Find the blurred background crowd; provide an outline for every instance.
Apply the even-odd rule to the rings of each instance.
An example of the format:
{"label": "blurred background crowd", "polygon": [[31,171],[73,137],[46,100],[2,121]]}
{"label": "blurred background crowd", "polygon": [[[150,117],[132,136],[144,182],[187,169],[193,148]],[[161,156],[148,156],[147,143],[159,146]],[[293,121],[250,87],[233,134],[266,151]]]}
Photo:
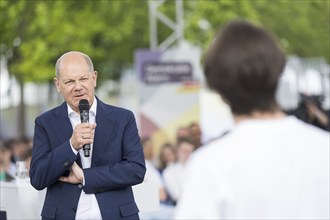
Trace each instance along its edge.
{"label": "blurred background crowd", "polygon": [[19,161],[24,162],[25,166],[27,170],[25,175],[28,175],[27,171],[29,170],[31,157],[32,155],[32,148],[33,144],[32,142],[32,138],[23,137],[21,138],[10,138],[3,141],[2,139],[0,142],[0,180],[5,181],[10,181],[14,180],[17,175],[16,174],[16,163]]}

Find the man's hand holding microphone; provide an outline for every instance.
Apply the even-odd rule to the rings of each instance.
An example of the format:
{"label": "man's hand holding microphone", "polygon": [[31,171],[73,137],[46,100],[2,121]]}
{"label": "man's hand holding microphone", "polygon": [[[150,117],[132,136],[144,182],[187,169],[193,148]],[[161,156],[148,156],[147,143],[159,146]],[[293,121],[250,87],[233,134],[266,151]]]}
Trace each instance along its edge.
{"label": "man's hand holding microphone", "polygon": [[94,134],[96,126],[96,124],[94,123],[90,123],[86,122],[88,123],[82,123],[75,126],[71,139],[70,138],[72,146],[78,151],[85,145],[89,145],[93,143],[94,139]]}

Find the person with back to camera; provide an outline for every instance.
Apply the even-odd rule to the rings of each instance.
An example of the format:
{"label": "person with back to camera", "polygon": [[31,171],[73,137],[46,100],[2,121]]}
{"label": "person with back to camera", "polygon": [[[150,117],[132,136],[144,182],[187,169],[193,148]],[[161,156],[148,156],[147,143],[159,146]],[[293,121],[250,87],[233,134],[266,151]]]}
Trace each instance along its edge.
{"label": "person with back to camera", "polygon": [[[142,182],[146,171],[143,152],[134,116],[131,111],[105,104],[95,96],[95,89],[97,82],[97,73],[94,69],[91,59],[86,55],[80,52],[73,51],[64,54],[58,59],[55,66],[56,70],[55,84],[58,92],[62,94],[65,102],[59,106],[37,117],[35,121],[35,128],[32,157],[30,169],[30,177],[32,186],[39,190],[48,188],[41,215],[43,219],[94,219],[138,219],[138,208],[135,202],[131,186]],[[86,99],[90,105],[89,114],[89,123],[81,123],[78,106],[82,99]],[[91,148],[89,157],[84,155],[83,146],[89,144]]]}
{"label": "person with back to camera", "polygon": [[276,88],[285,64],[285,56],[273,38],[266,30],[244,21],[233,21],[224,27],[216,37],[208,51],[204,65],[204,71],[209,86],[221,95],[224,100],[229,104],[235,120],[235,126],[229,133],[221,138],[210,143],[193,154],[189,160],[183,194],[178,203],[175,216],[176,219],[329,219],[329,133],[283,113],[277,103],[275,97]]}

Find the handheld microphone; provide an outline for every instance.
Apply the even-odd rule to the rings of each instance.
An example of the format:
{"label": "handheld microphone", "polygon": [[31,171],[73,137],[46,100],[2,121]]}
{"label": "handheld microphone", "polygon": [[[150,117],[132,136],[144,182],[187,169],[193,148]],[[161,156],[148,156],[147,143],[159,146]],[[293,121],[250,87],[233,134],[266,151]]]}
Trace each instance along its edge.
{"label": "handheld microphone", "polygon": [[[79,107],[81,123],[85,123],[89,122],[89,111],[90,107],[88,101],[89,100],[83,99],[79,101]],[[85,157],[89,157],[90,155],[90,148],[91,150],[90,144],[85,144],[83,147],[84,155]]]}

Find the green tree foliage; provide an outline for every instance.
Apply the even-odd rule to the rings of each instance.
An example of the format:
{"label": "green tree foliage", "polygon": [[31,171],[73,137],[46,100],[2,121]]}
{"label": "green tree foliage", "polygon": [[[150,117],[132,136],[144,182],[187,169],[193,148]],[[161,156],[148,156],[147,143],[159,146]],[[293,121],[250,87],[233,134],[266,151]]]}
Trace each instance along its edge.
{"label": "green tree foliage", "polygon": [[[9,61],[10,73],[20,76],[26,81],[42,81],[51,80],[54,76],[54,64],[57,58],[66,51],[77,50],[87,53],[93,58],[95,65],[100,73],[100,77],[113,78],[118,78],[122,68],[132,64],[133,60],[133,52],[135,48],[145,48],[149,46],[148,35],[148,17],[146,13],[148,9],[147,1],[96,1],[54,1],[32,0],[26,1],[20,0],[16,1],[0,0],[1,14],[1,53],[7,55]],[[21,44],[13,43],[15,40]]]}
{"label": "green tree foliage", "polygon": [[[54,65],[57,58],[66,51],[76,50],[84,52],[91,56],[99,73],[99,82],[106,78],[117,79],[124,68],[132,66],[135,48],[149,48],[149,29],[148,0],[0,0],[0,53],[7,58],[10,73],[16,76],[21,86],[21,99],[19,119],[21,123],[19,135],[25,135],[25,113],[23,101],[24,83],[28,81],[41,82],[50,81],[55,77]],[[330,41],[329,36],[330,0],[184,0],[185,39],[201,47],[205,50],[212,40],[215,33],[222,25],[231,20],[240,18],[249,20],[265,27],[275,34],[288,54],[293,54],[303,57],[324,57],[330,63]],[[159,9],[174,22],[175,18],[175,0],[166,0]],[[161,43],[173,31],[159,22],[158,38]]]}
{"label": "green tree foliage", "polygon": [[69,0],[0,0],[0,22],[1,32],[0,43],[1,55],[5,55],[8,61],[9,72],[18,78],[21,89],[21,96],[18,118],[18,136],[25,136],[25,106],[23,101],[24,83],[28,81],[41,82],[50,81],[55,77],[54,65],[57,58],[66,51],[76,50],[84,52],[91,56],[98,71],[100,82],[105,78],[118,78],[122,69],[133,63],[133,52],[135,48],[148,48],[148,30],[147,1],[127,1]]}
{"label": "green tree foliage", "polygon": [[260,21],[269,29],[276,34],[281,41],[283,46],[289,54],[295,54],[304,57],[324,57],[329,63],[330,59],[330,1],[324,0],[280,0],[276,1],[254,1],[254,6],[262,16],[260,16]]}
{"label": "green tree foliage", "polygon": [[188,1],[186,4],[186,17],[190,19],[186,19],[186,24],[185,35],[188,40],[200,46],[204,47],[210,43],[216,33],[222,25],[234,19],[246,19],[252,21],[259,21],[259,15],[257,11],[253,8],[250,1],[242,0],[234,0],[236,1],[228,0],[207,0],[205,1]]}
{"label": "green tree foliage", "polygon": [[[63,52],[71,50],[79,50],[88,54],[92,57],[99,72],[100,80],[107,78],[117,79],[120,75],[122,69],[132,65],[133,61],[134,50],[138,48],[149,48],[149,26],[148,1],[142,0],[58,0],[51,1],[43,0],[0,0],[1,54],[7,56],[9,63],[10,73],[19,77],[24,81],[31,81],[40,82],[50,80],[54,77],[54,64],[56,60]],[[184,29],[185,39],[200,46],[204,49],[209,45],[216,31],[229,20],[243,18],[264,26],[275,33],[288,53],[306,57],[324,56],[330,62],[329,51],[329,1],[320,0],[190,0],[184,2],[185,30]],[[160,8],[162,12],[175,21],[175,12],[174,1],[167,0]],[[166,27],[160,25],[158,33],[160,41],[168,36],[171,31]]]}
{"label": "green tree foliage", "polygon": [[185,33],[188,40],[200,45],[205,49],[210,43],[215,33],[222,25],[231,20],[243,18],[259,24],[263,26],[275,34],[288,54],[292,54],[304,57],[323,57],[330,63],[330,41],[329,37],[330,29],[330,14],[330,1],[326,0],[199,0],[197,1],[189,1],[185,2],[186,28]]}

